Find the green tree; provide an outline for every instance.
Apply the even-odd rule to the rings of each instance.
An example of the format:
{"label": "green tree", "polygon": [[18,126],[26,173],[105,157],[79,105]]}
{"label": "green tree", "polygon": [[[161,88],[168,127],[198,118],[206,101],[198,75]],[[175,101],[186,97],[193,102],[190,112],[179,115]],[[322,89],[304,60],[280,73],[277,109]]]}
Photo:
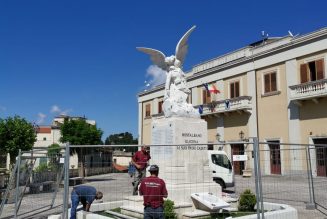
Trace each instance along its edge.
{"label": "green tree", "polygon": [[[127,132],[123,133],[109,135],[106,139],[105,142],[106,145],[136,145],[138,144],[138,140],[133,138],[133,136],[131,133]],[[133,152],[137,151],[137,147],[116,147],[115,150],[124,150],[128,152]]]}
{"label": "green tree", "polygon": [[48,147],[47,157],[50,159],[49,165],[50,169],[55,170],[57,170],[59,167],[59,160],[61,156],[60,153],[61,149],[59,144],[54,143],[49,146]]}
{"label": "green tree", "polygon": [[[70,119],[66,118],[63,123],[60,127],[61,132],[61,136],[60,141],[63,143],[68,143],[72,145],[96,145],[103,144],[101,139],[103,132],[102,130],[97,128],[96,125],[92,125],[87,123],[85,119]],[[76,153],[78,156],[78,160],[80,168],[79,176],[85,177],[85,154],[88,150],[84,148],[70,148],[71,155]]]}
{"label": "green tree", "polygon": [[36,141],[36,134],[35,127],[29,122],[25,119],[19,116],[9,117],[5,119],[0,119],[0,153],[10,153],[10,160],[11,164],[15,162],[15,158],[18,154],[20,149],[24,151],[32,150],[34,144]]}

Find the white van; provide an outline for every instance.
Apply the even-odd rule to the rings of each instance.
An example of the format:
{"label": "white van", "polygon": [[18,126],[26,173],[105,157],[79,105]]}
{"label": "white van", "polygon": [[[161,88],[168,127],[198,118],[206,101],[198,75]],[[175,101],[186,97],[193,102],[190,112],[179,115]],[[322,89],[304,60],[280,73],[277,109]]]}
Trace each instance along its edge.
{"label": "white van", "polygon": [[230,160],[225,152],[221,150],[208,150],[209,167],[212,172],[213,180],[217,183],[223,188],[232,187],[234,186],[234,172],[233,167]]}

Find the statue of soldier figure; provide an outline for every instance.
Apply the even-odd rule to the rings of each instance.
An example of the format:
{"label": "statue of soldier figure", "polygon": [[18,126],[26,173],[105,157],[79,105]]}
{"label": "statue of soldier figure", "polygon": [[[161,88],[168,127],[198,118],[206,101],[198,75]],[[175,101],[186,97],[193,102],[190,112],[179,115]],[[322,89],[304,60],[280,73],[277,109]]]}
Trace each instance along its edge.
{"label": "statue of soldier figure", "polygon": [[152,62],[160,68],[167,72],[167,76],[165,86],[163,110],[165,117],[183,117],[200,118],[200,114],[197,110],[193,108],[192,104],[187,103],[187,98],[191,92],[187,87],[186,82],[186,78],[185,74],[182,69],[182,67],[188,48],[187,42],[188,38],[192,32],[195,28],[195,25],[189,30],[187,31],[177,44],[176,49],[175,55],[167,57],[161,51],[149,48],[141,47],[137,47],[138,50],[150,55]]}

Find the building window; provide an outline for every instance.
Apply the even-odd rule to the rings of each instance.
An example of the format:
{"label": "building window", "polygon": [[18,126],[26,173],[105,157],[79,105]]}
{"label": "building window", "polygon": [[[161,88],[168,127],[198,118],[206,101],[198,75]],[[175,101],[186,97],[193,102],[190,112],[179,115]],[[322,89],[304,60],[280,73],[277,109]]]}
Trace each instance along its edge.
{"label": "building window", "polygon": [[210,92],[205,89],[203,89],[202,92],[203,104],[211,103],[211,97]]}
{"label": "building window", "polygon": [[324,59],[321,59],[313,61],[303,64],[301,64],[300,69],[301,84],[302,83],[304,83],[312,81],[320,80],[324,78]]}
{"label": "building window", "polygon": [[46,137],[43,137],[43,141],[46,141],[47,140]]}
{"label": "building window", "polygon": [[238,81],[234,81],[236,82],[231,82],[230,85],[230,98],[235,98],[240,96],[240,82]]}
{"label": "building window", "polygon": [[163,101],[162,100],[158,102],[158,113],[162,113],[162,109]]}
{"label": "building window", "polygon": [[150,117],[151,115],[151,108],[150,104],[146,104],[146,108],[145,106],[146,110],[145,113],[145,117]]}
{"label": "building window", "polygon": [[272,92],[277,91],[277,72],[270,72],[272,73],[265,74],[264,77],[264,93],[268,93]]}

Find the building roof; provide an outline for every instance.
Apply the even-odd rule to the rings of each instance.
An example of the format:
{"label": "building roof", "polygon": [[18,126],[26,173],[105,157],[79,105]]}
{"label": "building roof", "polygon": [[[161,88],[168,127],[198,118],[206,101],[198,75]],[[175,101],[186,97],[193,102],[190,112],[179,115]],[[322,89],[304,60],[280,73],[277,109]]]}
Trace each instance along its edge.
{"label": "building roof", "polygon": [[51,126],[39,126],[36,130],[37,133],[46,133],[50,134],[51,132]]}

